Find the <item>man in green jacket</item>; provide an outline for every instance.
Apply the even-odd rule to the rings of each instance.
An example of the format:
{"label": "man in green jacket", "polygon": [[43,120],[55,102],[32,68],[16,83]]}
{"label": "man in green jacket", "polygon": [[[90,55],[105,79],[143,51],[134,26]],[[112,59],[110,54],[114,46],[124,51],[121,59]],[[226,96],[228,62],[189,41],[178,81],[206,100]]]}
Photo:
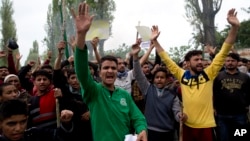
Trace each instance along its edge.
{"label": "man in green jacket", "polygon": [[87,48],[85,45],[85,39],[87,32],[90,27],[94,16],[89,16],[88,11],[88,5],[85,3],[80,3],[77,16],[73,11],[73,16],[75,20],[75,25],[77,36],[76,40],[75,61],[75,68],[77,76],[81,86],[84,91],[83,96],[84,101],[89,106],[94,141],[124,141],[125,135],[130,133],[131,126],[133,127],[138,135],[137,137],[137,141],[147,141],[147,135],[146,131],[147,127],[145,118],[133,101],[132,98],[128,92],[120,88],[115,87],[114,84],[116,78],[117,72],[117,67],[118,63],[116,58],[112,56],[106,56],[101,59],[100,72],[100,76],[103,82],[99,83],[95,82],[90,74],[88,66],[88,55]]}

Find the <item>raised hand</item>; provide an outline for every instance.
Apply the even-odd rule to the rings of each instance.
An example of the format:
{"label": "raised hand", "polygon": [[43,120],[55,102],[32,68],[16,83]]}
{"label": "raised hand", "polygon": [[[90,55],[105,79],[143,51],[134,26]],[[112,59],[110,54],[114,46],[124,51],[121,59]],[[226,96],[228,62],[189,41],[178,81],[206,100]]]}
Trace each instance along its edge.
{"label": "raised hand", "polygon": [[132,47],[131,54],[134,55],[138,55],[139,51],[140,53],[141,47],[140,49],[141,39],[137,39],[136,43],[132,45]]}
{"label": "raised hand", "polygon": [[69,43],[70,46],[75,46],[76,42],[75,40],[75,36],[72,35],[69,40],[70,40]]}
{"label": "raised hand", "polygon": [[52,57],[52,51],[48,50],[47,53],[48,60],[49,59],[53,58]]}
{"label": "raised hand", "polygon": [[90,27],[94,16],[90,16],[88,10],[89,12],[89,6],[84,2],[82,3],[80,3],[78,9],[78,15],[76,15],[74,10],[71,9],[71,12],[73,16],[75,23],[76,30],[77,34],[86,34]]}
{"label": "raised hand", "polygon": [[66,43],[64,41],[60,41],[57,45],[58,52],[59,52],[61,56],[64,52],[62,51],[65,49]]}
{"label": "raised hand", "polygon": [[217,47],[214,47],[208,44],[206,44],[204,48],[204,52],[207,53],[209,53],[211,55],[215,55],[215,54]]}
{"label": "raised hand", "polygon": [[73,52],[75,50],[76,42],[75,36],[71,36],[70,39],[70,41],[68,42]]}
{"label": "raised hand", "polygon": [[19,61],[20,61],[22,57],[23,56],[19,54],[21,53],[17,53],[16,56],[16,60]]}
{"label": "raised hand", "polygon": [[152,25],[151,32],[151,39],[150,37],[151,41],[153,40],[157,40],[157,39],[160,34],[160,30],[159,32],[158,26],[154,25],[153,27]]}
{"label": "raised hand", "polygon": [[41,66],[41,58],[38,56],[37,60],[38,66]]}
{"label": "raised hand", "polygon": [[237,17],[237,11],[236,13],[235,9],[231,9],[228,11],[227,18],[228,23],[232,25],[233,26],[239,27],[240,25],[240,23]]}
{"label": "raised hand", "polygon": [[99,38],[98,37],[94,37],[91,42],[91,44],[94,50],[96,50],[99,43]]}
{"label": "raised hand", "polygon": [[31,60],[31,61],[28,62],[28,65],[32,66],[31,67],[35,66],[36,62]]}
{"label": "raised hand", "polygon": [[231,52],[236,53],[238,53],[234,46],[231,47]]}

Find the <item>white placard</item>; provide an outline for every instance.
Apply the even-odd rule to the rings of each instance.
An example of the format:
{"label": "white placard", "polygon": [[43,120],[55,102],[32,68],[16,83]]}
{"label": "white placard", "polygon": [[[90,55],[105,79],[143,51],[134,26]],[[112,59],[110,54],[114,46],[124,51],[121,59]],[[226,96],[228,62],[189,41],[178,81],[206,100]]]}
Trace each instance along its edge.
{"label": "white placard", "polygon": [[136,141],[137,137],[137,135],[129,134],[125,136],[125,140],[123,141]]}
{"label": "white placard", "polygon": [[149,27],[145,26],[136,26],[137,31],[142,39],[142,41],[150,41],[151,33],[151,29]]}

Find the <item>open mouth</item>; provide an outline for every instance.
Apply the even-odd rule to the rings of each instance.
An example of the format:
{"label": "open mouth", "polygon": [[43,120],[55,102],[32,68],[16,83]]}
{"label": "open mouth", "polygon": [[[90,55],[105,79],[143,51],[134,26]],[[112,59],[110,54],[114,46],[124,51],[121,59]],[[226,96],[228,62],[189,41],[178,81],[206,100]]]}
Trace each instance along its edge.
{"label": "open mouth", "polygon": [[202,65],[199,65],[195,68],[200,69],[204,68],[203,67]]}
{"label": "open mouth", "polygon": [[114,76],[106,76],[106,79],[114,79]]}

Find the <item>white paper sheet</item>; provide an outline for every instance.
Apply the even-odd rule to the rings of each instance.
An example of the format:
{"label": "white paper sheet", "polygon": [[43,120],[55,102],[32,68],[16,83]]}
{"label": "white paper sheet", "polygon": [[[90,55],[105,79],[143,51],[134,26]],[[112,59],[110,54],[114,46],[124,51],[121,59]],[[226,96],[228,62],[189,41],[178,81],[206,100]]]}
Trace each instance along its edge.
{"label": "white paper sheet", "polygon": [[151,29],[149,27],[145,26],[136,26],[137,32],[138,32],[142,39],[142,41],[150,41],[151,33]]}
{"label": "white paper sheet", "polygon": [[129,134],[125,136],[125,140],[123,141],[136,141],[137,137],[137,135]]}

